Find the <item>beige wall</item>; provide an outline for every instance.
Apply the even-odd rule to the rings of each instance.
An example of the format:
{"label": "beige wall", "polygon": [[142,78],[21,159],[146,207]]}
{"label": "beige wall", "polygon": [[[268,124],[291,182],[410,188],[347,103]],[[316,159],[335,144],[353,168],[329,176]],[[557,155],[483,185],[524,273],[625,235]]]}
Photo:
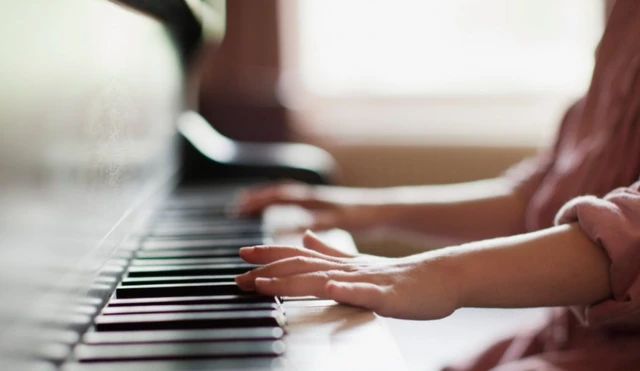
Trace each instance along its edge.
{"label": "beige wall", "polygon": [[380,187],[407,184],[436,184],[460,182],[497,176],[510,165],[535,152],[534,147],[507,147],[436,145],[369,144],[364,143],[341,143],[324,146],[335,157],[340,167],[339,182],[344,185],[355,186]]}

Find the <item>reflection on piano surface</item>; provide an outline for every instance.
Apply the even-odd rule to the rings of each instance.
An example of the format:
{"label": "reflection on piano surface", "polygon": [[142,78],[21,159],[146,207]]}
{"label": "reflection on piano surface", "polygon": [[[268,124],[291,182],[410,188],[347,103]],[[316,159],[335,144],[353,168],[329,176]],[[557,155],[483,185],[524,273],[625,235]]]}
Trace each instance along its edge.
{"label": "reflection on piano surface", "polygon": [[[232,277],[253,267],[239,259],[238,247],[273,241],[273,228],[298,218],[299,210],[273,209],[262,219],[232,219],[224,210],[240,187],[268,178],[288,176],[307,181],[325,181],[327,156],[309,146],[236,144],[230,141],[194,140],[217,136],[213,129],[202,131],[198,115],[185,112],[189,55],[200,34],[181,22],[196,21],[198,0],[124,1],[128,5],[102,0],[0,2],[0,33],[3,67],[0,73],[0,206],[0,368],[4,370],[189,370],[245,369],[250,370],[403,369],[393,344],[372,313],[313,298],[274,298],[239,291]],[[178,160],[179,141],[176,124],[195,142],[184,146],[189,166],[181,167]],[[233,146],[229,159],[216,158],[222,144]],[[352,248],[349,236],[338,230],[328,233]],[[206,175],[206,184],[195,184],[197,175]],[[194,158],[198,149],[207,155]]]}

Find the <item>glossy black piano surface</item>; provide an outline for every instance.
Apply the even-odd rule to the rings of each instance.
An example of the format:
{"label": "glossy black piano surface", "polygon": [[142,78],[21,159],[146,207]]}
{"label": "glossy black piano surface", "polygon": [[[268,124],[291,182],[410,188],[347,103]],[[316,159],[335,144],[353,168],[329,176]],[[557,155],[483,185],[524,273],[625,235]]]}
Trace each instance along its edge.
{"label": "glossy black piano surface", "polygon": [[[0,297],[0,370],[74,368],[118,361],[214,360],[225,367],[260,364],[281,354],[284,317],[278,300],[239,292],[233,281],[233,275],[251,268],[240,261],[236,250],[245,243],[260,243],[266,239],[259,220],[232,223],[220,209],[233,197],[234,187],[226,186],[206,190],[173,192],[179,168],[177,121],[186,109],[186,94],[191,54],[200,37],[197,11],[181,0],[111,2],[103,0],[0,2],[0,85]],[[209,240],[206,246],[184,247],[180,241]],[[223,19],[219,0],[208,10]],[[166,244],[162,250],[148,247],[154,244]]]}
{"label": "glossy black piano surface", "polygon": [[[323,152],[309,146],[235,143],[217,134],[187,105],[193,54],[205,33],[220,41],[224,30],[224,1],[208,0],[208,21],[219,21],[202,32],[203,2],[192,0],[58,0],[0,1],[0,364],[1,370],[223,370],[326,369],[328,364],[368,363],[367,370],[390,365],[368,354],[389,347],[370,313],[351,308],[333,308],[333,303],[294,301],[288,305],[280,299],[238,291],[232,277],[253,267],[239,260],[238,247],[271,241],[261,219],[234,219],[224,211],[240,187],[265,178],[293,177],[305,181],[325,182],[332,162]],[[194,184],[196,176],[203,175],[207,184]],[[334,348],[334,344],[355,344],[355,348]],[[180,147],[190,165],[181,164]],[[179,131],[193,143],[181,142]],[[291,343],[300,348],[289,353]],[[242,178],[241,182],[230,180],[230,176]]]}

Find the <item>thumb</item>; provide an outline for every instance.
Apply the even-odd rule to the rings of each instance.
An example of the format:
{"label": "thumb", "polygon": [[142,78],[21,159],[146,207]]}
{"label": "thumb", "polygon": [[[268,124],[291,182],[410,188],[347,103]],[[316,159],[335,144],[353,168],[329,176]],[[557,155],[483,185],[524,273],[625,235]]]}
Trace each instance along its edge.
{"label": "thumb", "polygon": [[353,255],[348,254],[341,251],[327,244],[323,241],[314,233],[310,230],[307,230],[303,237],[303,245],[307,248],[326,255],[334,257],[353,257]]}

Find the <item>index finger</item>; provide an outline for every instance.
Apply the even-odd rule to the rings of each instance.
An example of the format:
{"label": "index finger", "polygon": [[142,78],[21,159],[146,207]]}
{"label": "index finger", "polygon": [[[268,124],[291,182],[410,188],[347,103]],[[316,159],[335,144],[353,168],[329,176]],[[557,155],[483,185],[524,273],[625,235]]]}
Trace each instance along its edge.
{"label": "index finger", "polygon": [[331,262],[343,262],[342,258],[335,257],[324,254],[305,248],[293,246],[266,245],[244,247],[239,250],[240,256],[247,262],[253,264],[268,264],[277,261],[289,258],[302,256],[305,257],[321,259]]}
{"label": "index finger", "polygon": [[286,296],[306,296],[310,295],[322,298],[327,298],[326,283],[331,280],[352,281],[358,277],[348,272],[333,270],[327,271],[319,271],[300,274],[283,277],[274,277],[270,278],[264,277],[260,277],[256,278],[255,283],[256,291],[263,295]]}

